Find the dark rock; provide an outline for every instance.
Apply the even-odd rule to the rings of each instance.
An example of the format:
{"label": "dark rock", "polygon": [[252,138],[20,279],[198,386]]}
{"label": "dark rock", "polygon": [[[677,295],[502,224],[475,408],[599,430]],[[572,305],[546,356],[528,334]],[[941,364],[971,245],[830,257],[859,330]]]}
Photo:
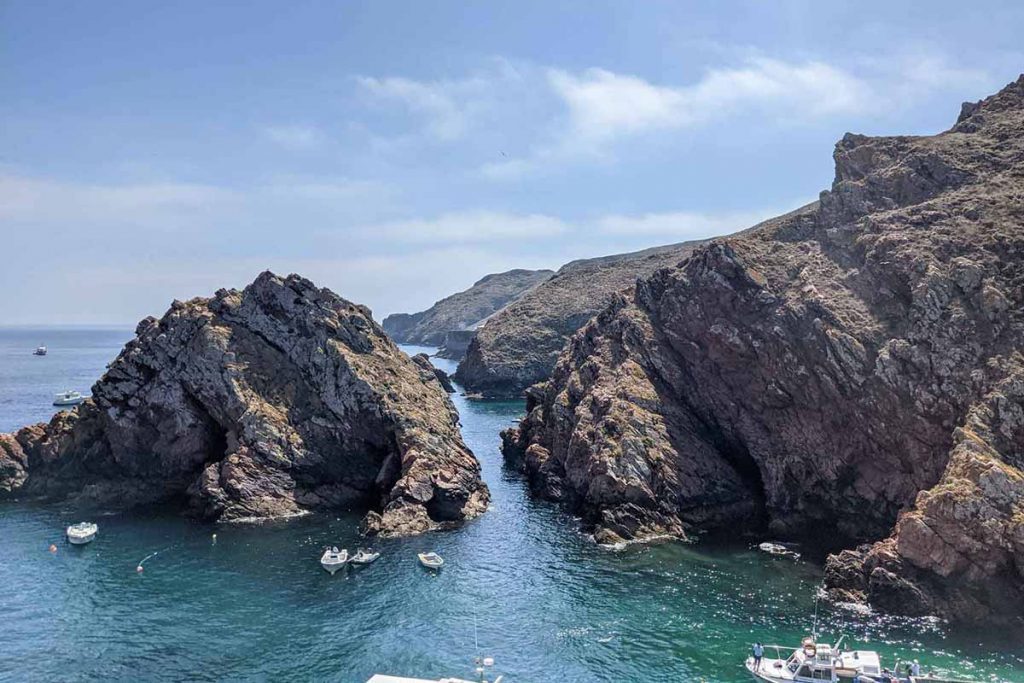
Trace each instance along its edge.
{"label": "dark rock", "polygon": [[26,498],[64,499],[125,507],[162,500],[182,500],[191,513],[206,519],[233,520],[290,516],[309,510],[360,507],[375,510],[366,527],[386,535],[416,533],[445,526],[483,513],[489,492],[480,479],[480,466],[459,435],[457,414],[434,372],[404,355],[372,320],[369,311],[295,275],[283,279],[267,271],[243,291],[221,290],[213,298],[174,303],[162,319],[147,318],[92,391],[92,398],[74,410],[57,414],[48,425],[35,425],[0,437],[0,493]]}
{"label": "dark rock", "polygon": [[877,608],[912,614],[932,613],[954,620],[1024,626],[1024,211],[1024,77],[971,110],[953,130],[931,137],[870,138],[848,134],[836,147],[836,181],[819,203],[768,222],[746,234],[696,247],[676,268],[660,270],[617,298],[571,338],[548,381],[530,391],[527,418],[502,437],[509,463],[524,470],[535,493],[572,507],[597,537],[642,538],[705,531],[769,531],[773,537],[802,539],[816,553],[861,547],[835,555],[826,563],[826,581],[836,599],[868,600]]}
{"label": "dark rock", "polygon": [[680,261],[695,243],[681,243],[632,253],[575,261],[565,265],[554,275],[496,313],[478,328],[455,374],[455,379],[473,393],[488,397],[518,397],[529,386],[547,378],[568,338],[604,307],[615,293],[630,288],[638,278],[648,276],[660,268],[674,265]]}

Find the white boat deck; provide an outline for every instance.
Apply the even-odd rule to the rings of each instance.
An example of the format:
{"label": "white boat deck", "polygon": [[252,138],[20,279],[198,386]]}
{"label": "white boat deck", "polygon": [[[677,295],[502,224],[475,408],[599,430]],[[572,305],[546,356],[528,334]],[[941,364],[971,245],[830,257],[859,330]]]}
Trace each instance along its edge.
{"label": "white boat deck", "polygon": [[451,678],[443,678],[438,680],[432,679],[423,679],[394,676],[379,674],[375,674],[365,683],[474,683],[463,679]]}

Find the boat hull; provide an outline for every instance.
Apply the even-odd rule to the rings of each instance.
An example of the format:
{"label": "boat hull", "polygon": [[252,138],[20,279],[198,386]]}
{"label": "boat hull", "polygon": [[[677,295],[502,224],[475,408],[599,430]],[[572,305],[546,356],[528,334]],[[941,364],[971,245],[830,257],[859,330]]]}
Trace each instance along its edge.
{"label": "boat hull", "polygon": [[95,539],[96,533],[93,532],[88,534],[69,534],[67,538],[69,542],[74,545],[84,545],[90,543]]}
{"label": "boat hull", "polygon": [[324,570],[333,575],[346,565],[343,563],[327,563],[321,562],[321,565]]}

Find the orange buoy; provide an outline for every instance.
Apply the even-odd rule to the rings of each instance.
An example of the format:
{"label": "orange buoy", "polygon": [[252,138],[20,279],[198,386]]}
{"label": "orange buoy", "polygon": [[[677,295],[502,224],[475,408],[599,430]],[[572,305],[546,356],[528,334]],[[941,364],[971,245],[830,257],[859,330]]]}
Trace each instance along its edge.
{"label": "orange buoy", "polygon": [[55,544],[51,544],[49,547],[49,551],[52,553],[56,553],[57,551],[58,550],[56,545]]}

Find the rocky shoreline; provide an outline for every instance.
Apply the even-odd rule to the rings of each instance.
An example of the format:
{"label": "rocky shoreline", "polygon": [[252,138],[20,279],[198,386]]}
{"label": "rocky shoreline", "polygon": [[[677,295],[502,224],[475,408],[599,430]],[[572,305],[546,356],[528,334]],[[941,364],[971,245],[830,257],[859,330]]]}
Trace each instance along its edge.
{"label": "rocky shoreline", "polygon": [[483,513],[490,498],[477,461],[460,436],[457,413],[431,364],[405,356],[373,321],[369,310],[295,275],[283,278],[266,271],[242,291],[220,290],[211,298],[174,303],[162,319],[147,318],[92,390],[92,398],[72,411],[59,413],[47,424],[34,425],[0,437],[0,497],[57,500],[122,507],[177,500],[189,514],[205,519],[229,521],[286,517],[321,509],[369,509],[363,528],[372,534],[407,535],[450,526]]}
{"label": "rocky shoreline", "polygon": [[835,146],[836,180],[819,202],[739,236],[697,247],[675,268],[661,270],[621,295],[572,337],[548,381],[527,391],[528,416],[502,437],[507,460],[524,471],[535,495],[567,504],[604,542],[721,530],[763,529],[835,553],[828,561],[825,582],[836,599],[866,601],[881,609],[975,623],[1024,625],[1024,194],[1024,76],[990,99],[966,106],[953,129],[935,136],[874,138],[848,134]]}

